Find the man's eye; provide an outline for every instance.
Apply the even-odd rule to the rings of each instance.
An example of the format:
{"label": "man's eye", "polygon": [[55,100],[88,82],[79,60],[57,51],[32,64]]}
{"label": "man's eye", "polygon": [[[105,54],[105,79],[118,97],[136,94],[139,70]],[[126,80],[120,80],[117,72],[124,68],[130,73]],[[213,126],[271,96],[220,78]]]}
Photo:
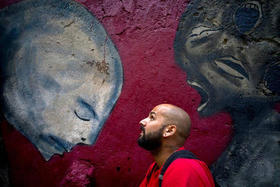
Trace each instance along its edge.
{"label": "man's eye", "polygon": [[153,120],[154,120],[154,116],[151,116],[150,119]]}

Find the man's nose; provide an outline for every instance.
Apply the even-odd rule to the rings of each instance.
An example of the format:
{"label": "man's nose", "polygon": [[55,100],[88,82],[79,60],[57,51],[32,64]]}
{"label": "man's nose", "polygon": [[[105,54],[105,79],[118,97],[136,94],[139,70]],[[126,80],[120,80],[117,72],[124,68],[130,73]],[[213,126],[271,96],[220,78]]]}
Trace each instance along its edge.
{"label": "man's nose", "polygon": [[142,126],[146,126],[146,118],[144,119],[143,119],[138,123]]}

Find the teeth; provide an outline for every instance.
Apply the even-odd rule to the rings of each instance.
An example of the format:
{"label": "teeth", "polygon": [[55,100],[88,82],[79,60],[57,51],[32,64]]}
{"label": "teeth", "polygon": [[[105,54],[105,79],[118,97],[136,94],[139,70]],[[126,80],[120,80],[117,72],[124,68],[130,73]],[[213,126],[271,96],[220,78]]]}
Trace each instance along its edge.
{"label": "teeth", "polygon": [[208,102],[208,101],[204,103],[198,107],[197,111],[200,112],[201,111],[207,106]]}
{"label": "teeth", "polygon": [[197,83],[193,81],[187,80],[187,83],[191,85],[196,86],[202,89],[202,86]]}
{"label": "teeth", "polygon": [[249,8],[258,9],[258,7],[254,4],[249,3],[249,4],[244,5],[245,8]]}
{"label": "teeth", "polygon": [[255,10],[260,10],[260,4],[258,2],[252,1],[253,2],[249,2],[243,5],[243,7],[248,8],[257,9]]}
{"label": "teeth", "polygon": [[[201,92],[200,94],[202,99],[200,104],[202,104],[198,107],[197,111],[199,112],[203,110],[207,105],[209,101],[209,99],[207,96],[207,101],[204,100],[203,102],[203,95]],[[188,84],[191,84],[189,85],[194,86],[198,88],[199,89],[203,90],[203,93],[206,91],[202,88],[202,86],[196,82],[188,80],[187,79]]]}

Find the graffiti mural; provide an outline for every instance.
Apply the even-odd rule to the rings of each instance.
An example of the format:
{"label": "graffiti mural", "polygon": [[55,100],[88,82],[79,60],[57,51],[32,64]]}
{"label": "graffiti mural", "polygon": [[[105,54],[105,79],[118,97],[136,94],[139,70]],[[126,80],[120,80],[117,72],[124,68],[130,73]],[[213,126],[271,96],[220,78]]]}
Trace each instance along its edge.
{"label": "graffiti mural", "polygon": [[122,65],[118,52],[103,27],[92,14],[80,4],[70,0],[26,0],[0,10],[0,40],[1,74],[2,83],[1,90],[1,109],[6,120],[30,140],[41,153],[46,160],[50,159],[52,155],[70,151],[73,146],[80,143],[87,144],[94,144],[102,127],[120,94],[123,80]]}
{"label": "graffiti mural", "polygon": [[[201,100],[198,92],[186,83],[186,73],[175,63],[173,45],[176,32],[180,18],[189,2],[185,0],[168,1],[156,0],[106,0],[102,1],[82,0],[72,1],[66,0],[60,1],[50,0],[48,6],[46,1],[14,0],[0,0],[1,16],[0,38],[1,76],[1,103],[0,141],[4,146],[0,145],[0,186],[61,186],[106,186],[127,187],[138,186],[153,160],[148,153],[142,150],[137,144],[139,133],[139,121],[156,105],[163,103],[171,103],[183,108],[189,113],[192,120],[192,134],[186,142],[185,147],[193,152],[210,166],[217,159],[227,146],[231,139],[232,129],[232,119],[228,113],[222,111],[202,119],[196,110]],[[59,145],[69,149],[68,144],[75,146],[69,151],[53,155],[49,152],[43,157],[35,143],[27,136],[22,134],[29,129],[16,128],[14,122],[20,121],[28,124],[32,119],[38,121],[35,117],[37,113],[40,120],[46,122],[46,129],[39,129],[39,126],[29,128],[31,132],[38,133],[36,129],[43,135],[37,139],[39,144],[41,138],[56,140],[60,137]],[[98,133],[98,137],[93,144],[86,142],[85,134],[79,137],[78,125],[85,125],[91,122],[90,117],[94,113],[88,112],[87,108],[93,108],[97,117],[102,116],[97,120],[93,120],[93,124],[99,120],[106,119]],[[93,85],[99,84],[98,77],[107,76],[112,76],[115,90],[108,86],[108,90],[95,86],[91,89],[88,78],[96,79]],[[20,111],[23,118],[28,113],[28,120],[22,118],[17,119],[9,103],[13,101],[8,93],[6,88],[19,88],[12,93],[18,106],[16,112]],[[51,126],[53,121],[64,126],[69,122],[69,129],[60,133],[52,128],[59,125]],[[107,103],[108,110],[95,108],[94,103]],[[77,139],[72,141],[70,136],[73,132],[77,132]],[[59,110],[64,107],[70,110],[69,114]],[[115,67],[110,60],[110,56],[116,60]],[[109,99],[108,93],[117,94]],[[24,111],[18,110],[24,106],[28,107]],[[8,82],[9,78],[14,81],[14,85]],[[27,79],[19,78],[24,73]],[[30,90],[23,95],[21,90]],[[55,149],[50,146],[47,151]],[[48,113],[53,109],[56,113]],[[105,28],[106,33],[99,28]],[[109,68],[103,62],[104,58]],[[89,103],[83,109],[83,104]],[[34,103],[31,108],[29,102]],[[58,134],[51,134],[54,130]],[[78,64],[73,64],[76,59]],[[113,98],[118,98],[116,103]],[[123,65],[123,72],[117,68],[121,69]],[[90,89],[94,90],[90,91],[82,92]],[[20,96],[25,99],[19,100]],[[102,99],[93,100],[97,97]],[[8,155],[5,160],[4,154]],[[23,69],[25,63],[27,68]]]}
{"label": "graffiti mural", "polygon": [[218,183],[222,186],[276,186],[280,184],[280,115],[274,109],[274,105],[280,101],[280,0],[266,1],[244,1],[194,0],[188,6],[181,18],[174,44],[176,61],[187,74],[187,83],[197,90],[201,97],[201,101],[198,111],[201,116],[209,116],[221,111],[229,112],[233,120],[234,126],[234,134],[231,143],[213,166],[212,170]]}

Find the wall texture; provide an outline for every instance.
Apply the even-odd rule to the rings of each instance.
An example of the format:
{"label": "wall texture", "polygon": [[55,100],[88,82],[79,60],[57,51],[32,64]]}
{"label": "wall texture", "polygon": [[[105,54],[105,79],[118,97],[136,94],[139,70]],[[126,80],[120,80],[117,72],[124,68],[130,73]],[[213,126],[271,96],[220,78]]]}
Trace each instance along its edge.
{"label": "wall texture", "polygon": [[[192,74],[190,68],[184,67],[178,58],[180,53],[174,53],[174,48],[179,45],[188,46],[173,39],[178,36],[178,32],[186,32],[181,25],[176,33],[178,24],[183,25],[186,19],[193,23],[199,23],[195,16],[200,13],[205,14],[208,4],[204,4],[200,7],[190,6],[191,10],[195,10],[194,14],[180,18],[187,7],[189,1],[179,1],[141,0],[137,1],[127,0],[116,1],[116,0],[100,1],[80,0],[79,2],[97,19],[107,32],[109,38],[115,46],[121,61],[123,72],[123,79],[122,88],[119,96],[94,143],[90,142],[86,145],[82,144],[71,147],[63,153],[52,155],[47,160],[36,146],[36,142],[30,140],[19,128],[3,119],[1,125],[3,140],[9,165],[9,182],[15,186],[32,186],[36,185],[43,186],[85,186],[90,184],[94,186],[138,186],[152,160],[148,152],[138,147],[137,141],[140,131],[138,122],[145,117],[154,106],[161,103],[169,103],[177,105],[183,108],[190,114],[193,124],[191,135],[184,146],[210,165],[215,162],[226,148],[231,139],[234,123],[232,119],[236,121],[231,110],[221,107],[204,114],[196,111],[205,101],[205,97],[198,88],[191,84],[190,79]],[[215,172],[218,179],[225,179],[221,174],[228,172],[218,168],[220,163],[227,163],[227,156],[221,156],[214,168]],[[4,8],[17,2],[12,0],[0,0],[0,7]],[[276,139],[279,138],[279,127],[276,119],[275,131]],[[258,114],[251,110],[247,112],[254,117]],[[86,113],[81,113],[79,117],[85,120]],[[277,99],[270,105],[271,112],[277,100]],[[94,92],[102,96],[103,92],[94,90]],[[7,171],[7,166],[3,165],[3,171]],[[243,109],[236,114],[244,114]],[[1,175],[6,180],[5,173]],[[5,63],[1,58],[1,64]],[[189,84],[185,82],[188,78]],[[224,154],[229,153],[228,149]],[[5,79],[2,75],[1,80]],[[227,94],[226,90],[222,93]]]}
{"label": "wall texture", "polygon": [[280,115],[275,110],[275,104],[279,102],[280,86],[280,29],[279,1],[235,1],[197,0],[191,2],[181,18],[174,44],[175,58],[181,68],[186,71],[188,83],[198,91],[203,99],[198,109],[201,116],[209,116],[219,111],[226,111],[232,116],[234,127],[234,134],[230,144],[223,154],[213,166],[212,170],[218,183],[222,186],[279,186],[280,170]]}

